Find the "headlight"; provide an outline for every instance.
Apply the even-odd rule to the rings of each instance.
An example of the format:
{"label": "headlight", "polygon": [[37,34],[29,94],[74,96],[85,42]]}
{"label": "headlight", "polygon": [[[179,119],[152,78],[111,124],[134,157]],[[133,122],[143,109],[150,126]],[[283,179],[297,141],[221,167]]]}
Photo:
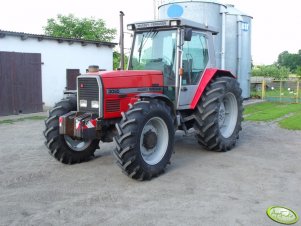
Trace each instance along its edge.
{"label": "headlight", "polygon": [[99,102],[97,101],[91,101],[91,107],[94,108],[99,108]]}
{"label": "headlight", "polygon": [[130,30],[134,30],[134,25],[133,24],[129,24],[128,26],[127,24],[127,29]]}
{"label": "headlight", "polygon": [[80,100],[80,107],[86,108],[87,106],[87,100]]}
{"label": "headlight", "polygon": [[179,22],[178,24],[179,21],[177,20],[173,20],[175,21],[170,21],[170,26],[178,26]]}

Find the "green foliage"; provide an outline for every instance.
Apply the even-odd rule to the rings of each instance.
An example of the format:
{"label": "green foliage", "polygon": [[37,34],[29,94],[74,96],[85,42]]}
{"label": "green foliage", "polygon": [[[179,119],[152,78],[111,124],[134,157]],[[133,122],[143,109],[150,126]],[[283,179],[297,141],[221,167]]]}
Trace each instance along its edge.
{"label": "green foliage", "polygon": [[[120,64],[121,54],[119,52],[115,51],[113,53],[113,68],[115,69],[120,68]],[[125,70],[127,67],[128,62],[128,58],[125,54],[124,59],[125,62],[124,63]]]}
{"label": "green foliage", "polygon": [[48,19],[46,27],[43,27],[45,34],[50,36],[68,38],[82,39],[98,41],[103,41],[108,42],[112,41],[116,34],[116,29],[112,29],[106,28],[106,24],[105,24],[104,20],[100,19],[88,18],[78,18],[71,14],[65,16],[60,14],[55,18]]}
{"label": "green foliage", "polygon": [[290,73],[294,73],[301,77],[301,49],[295,54],[290,53],[287,51],[285,51],[279,54],[278,57],[277,63],[270,65],[266,65],[254,66],[252,69],[252,76],[267,77],[271,77],[277,79],[279,79],[288,78],[288,77]]}
{"label": "green foliage", "polygon": [[299,65],[300,67],[301,65],[301,50],[299,50],[298,53],[294,54],[290,53],[287,51],[285,51],[279,54],[277,63],[278,63],[279,66],[281,66],[289,68],[291,72],[295,73]]}
{"label": "green foliage", "polygon": [[298,66],[296,69],[295,74],[296,72],[297,76],[301,77],[301,66]]}
{"label": "green foliage", "polygon": [[265,77],[271,77],[277,79],[287,78],[288,77],[290,72],[288,68],[284,67],[283,66],[279,67],[273,64],[274,65],[263,65],[257,66],[252,69],[252,76]]}

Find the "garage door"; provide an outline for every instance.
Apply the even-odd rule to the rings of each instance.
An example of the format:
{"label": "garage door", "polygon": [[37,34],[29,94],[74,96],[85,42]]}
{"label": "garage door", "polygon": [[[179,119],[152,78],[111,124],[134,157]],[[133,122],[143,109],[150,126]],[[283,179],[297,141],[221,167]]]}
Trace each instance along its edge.
{"label": "garage door", "polygon": [[23,113],[31,113],[43,111],[42,94],[41,69],[41,53],[27,53],[5,52],[0,52],[0,116]]}

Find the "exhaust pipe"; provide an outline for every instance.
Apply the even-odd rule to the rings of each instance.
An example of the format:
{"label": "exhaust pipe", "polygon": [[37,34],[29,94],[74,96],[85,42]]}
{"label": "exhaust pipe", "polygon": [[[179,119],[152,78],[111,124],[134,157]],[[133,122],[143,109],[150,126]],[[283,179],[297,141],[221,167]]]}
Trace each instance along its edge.
{"label": "exhaust pipe", "polygon": [[124,38],[123,23],[123,18],[125,14],[121,11],[120,12],[120,69],[123,70],[124,70]]}

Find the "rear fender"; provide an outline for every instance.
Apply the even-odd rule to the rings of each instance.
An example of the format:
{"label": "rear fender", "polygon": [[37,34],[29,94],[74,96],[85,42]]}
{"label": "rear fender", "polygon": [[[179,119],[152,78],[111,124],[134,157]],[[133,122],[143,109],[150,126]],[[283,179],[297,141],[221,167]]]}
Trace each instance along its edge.
{"label": "rear fender", "polygon": [[195,109],[195,108],[205,89],[210,82],[214,77],[219,77],[224,76],[236,78],[230,71],[215,69],[217,68],[209,68],[207,69],[206,69],[201,79],[200,85],[199,86],[194,96],[190,105],[190,109]]}

